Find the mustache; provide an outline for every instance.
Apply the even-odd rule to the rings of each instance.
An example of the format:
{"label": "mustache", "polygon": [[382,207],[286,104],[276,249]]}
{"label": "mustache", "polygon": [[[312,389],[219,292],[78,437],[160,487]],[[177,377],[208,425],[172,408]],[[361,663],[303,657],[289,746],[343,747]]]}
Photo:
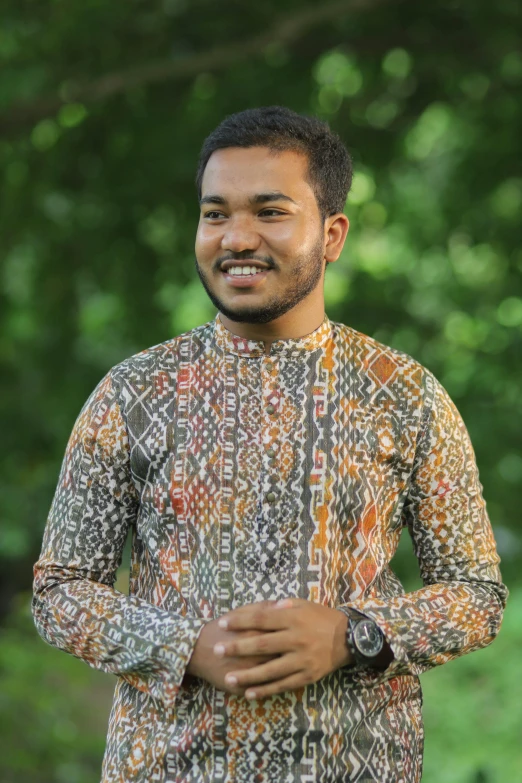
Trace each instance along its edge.
{"label": "mustache", "polygon": [[232,260],[233,261],[256,260],[266,264],[272,269],[277,267],[272,257],[264,255],[253,253],[250,251],[242,251],[238,252],[229,252],[218,258],[215,264],[215,266],[218,270],[224,262]]}

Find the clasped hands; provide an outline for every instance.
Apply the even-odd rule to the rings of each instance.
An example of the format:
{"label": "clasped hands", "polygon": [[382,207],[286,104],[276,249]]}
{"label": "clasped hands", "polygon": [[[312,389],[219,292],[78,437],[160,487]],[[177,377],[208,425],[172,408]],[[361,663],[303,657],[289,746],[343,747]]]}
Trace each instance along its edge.
{"label": "clasped hands", "polygon": [[345,640],[347,618],[341,611],[301,599],[289,598],[278,601],[266,601],[243,606],[207,623],[201,631],[187,669],[188,673],[206,680],[219,689],[251,699],[258,699],[299,688],[317,681],[336,669],[352,662]]}

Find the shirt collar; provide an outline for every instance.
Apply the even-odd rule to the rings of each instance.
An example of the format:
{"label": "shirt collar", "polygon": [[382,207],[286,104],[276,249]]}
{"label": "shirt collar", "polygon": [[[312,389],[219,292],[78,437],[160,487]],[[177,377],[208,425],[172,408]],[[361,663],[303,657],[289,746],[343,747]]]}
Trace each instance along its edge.
{"label": "shirt collar", "polygon": [[[269,355],[276,355],[290,357],[297,357],[324,346],[330,337],[332,330],[331,322],[326,315],[321,325],[314,331],[299,338],[280,339],[272,343]],[[223,325],[218,314],[214,321],[215,340],[218,346],[225,351],[247,358],[253,358],[265,355],[264,342],[246,339],[234,334]]]}

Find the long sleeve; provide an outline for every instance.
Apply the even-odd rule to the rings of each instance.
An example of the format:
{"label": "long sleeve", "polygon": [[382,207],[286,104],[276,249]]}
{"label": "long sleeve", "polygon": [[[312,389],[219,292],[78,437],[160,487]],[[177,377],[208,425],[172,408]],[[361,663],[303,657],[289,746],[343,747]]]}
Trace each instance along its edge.
{"label": "long sleeve", "polygon": [[37,629],[47,642],[82,659],[95,668],[124,677],[134,686],[171,706],[174,702],[204,619],[174,614],[135,596],[126,596],[113,588],[129,527],[135,522],[139,502],[130,471],[128,438],[118,399],[117,388],[110,373],[94,391],[79,416],[68,444],[57,488],[46,527],[41,555],[35,566],[33,613]]}
{"label": "long sleeve", "polygon": [[426,400],[403,517],[411,535],[424,587],[409,594],[387,599],[372,597],[355,600],[350,606],[375,621],[383,631],[395,657],[384,676],[406,673],[417,674],[464,654],[488,645],[498,633],[508,592],[501,581],[494,538],[482,495],[474,454],[467,431],[456,408],[440,384],[428,373]]}

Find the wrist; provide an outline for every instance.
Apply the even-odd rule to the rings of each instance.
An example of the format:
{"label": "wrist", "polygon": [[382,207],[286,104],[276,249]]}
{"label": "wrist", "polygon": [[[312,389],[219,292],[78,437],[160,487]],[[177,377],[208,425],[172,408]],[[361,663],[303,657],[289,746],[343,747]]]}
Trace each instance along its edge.
{"label": "wrist", "polygon": [[346,646],[349,650],[351,659],[353,663],[360,666],[381,669],[385,669],[393,659],[393,654],[382,631],[374,620],[354,610],[347,609],[346,612],[348,620],[346,634]]}
{"label": "wrist", "polygon": [[187,664],[185,672],[186,676],[205,679],[205,663],[209,657],[210,653],[209,649],[212,644],[212,639],[207,640],[207,636],[212,636],[212,630],[209,626],[216,621],[210,621],[203,625],[194,645],[190,658]]}
{"label": "wrist", "polygon": [[337,669],[351,664],[353,661],[351,653],[346,643],[346,636],[348,628],[348,618],[344,612],[339,611],[340,619],[339,619],[336,637],[337,645],[336,643],[337,652],[336,656],[337,664]]}

